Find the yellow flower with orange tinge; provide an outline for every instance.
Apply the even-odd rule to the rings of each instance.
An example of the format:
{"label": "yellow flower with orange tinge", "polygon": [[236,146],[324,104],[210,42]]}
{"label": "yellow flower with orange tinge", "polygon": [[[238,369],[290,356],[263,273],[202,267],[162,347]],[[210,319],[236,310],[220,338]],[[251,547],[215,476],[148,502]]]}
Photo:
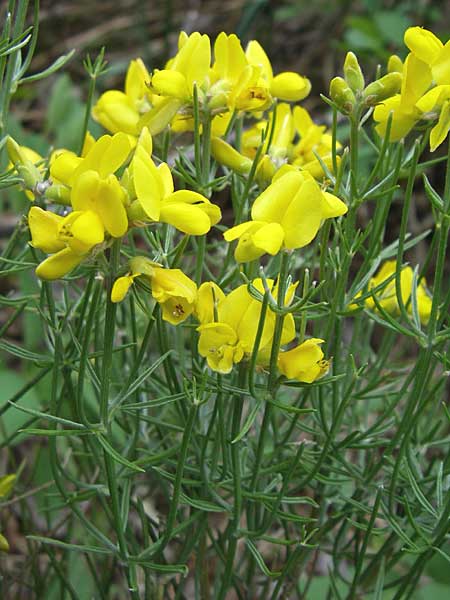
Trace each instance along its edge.
{"label": "yellow flower with orange tinge", "polygon": [[[250,355],[253,350],[256,338],[256,334],[261,314],[262,303],[249,294],[247,285],[241,285],[226,295],[214,283],[208,282],[200,285],[195,313],[201,324],[197,329],[200,335],[198,347],[201,355],[205,357],[210,368],[221,373],[229,373],[234,365]],[[272,343],[275,327],[276,315],[269,307],[267,311],[259,347],[260,364],[265,364]],[[292,314],[288,313],[284,320],[281,341],[282,345],[288,343],[295,337],[295,326]],[[292,301],[296,285],[291,285],[285,294],[285,306]],[[259,278],[251,283],[260,293],[264,293],[263,283]],[[272,279],[267,282],[273,296],[277,296],[277,286]]]}
{"label": "yellow flower with orange tinge", "polygon": [[252,220],[235,226],[224,233],[225,240],[229,242],[238,240],[234,258],[239,262],[246,262],[254,260],[266,253],[275,255],[282,249],[292,250],[306,246],[314,239],[324,219],[340,216],[347,212],[347,206],[337,197],[327,192],[322,191],[318,184],[309,173],[299,171],[292,167],[286,172],[280,170],[274,178],[273,183],[256,198],[251,210]]}

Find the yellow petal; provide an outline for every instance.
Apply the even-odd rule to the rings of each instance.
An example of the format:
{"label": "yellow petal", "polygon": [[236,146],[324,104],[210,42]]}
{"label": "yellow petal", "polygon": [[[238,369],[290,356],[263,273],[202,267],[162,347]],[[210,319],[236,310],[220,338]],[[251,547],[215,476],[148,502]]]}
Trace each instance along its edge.
{"label": "yellow petal", "polygon": [[71,194],[73,209],[82,211],[91,210],[97,213],[101,220],[106,230],[114,237],[121,237],[127,231],[128,225],[128,220],[124,204],[124,192],[115,176],[111,174],[105,179],[100,178],[98,172],[92,170],[83,173],[76,179]]}
{"label": "yellow petal", "polygon": [[405,45],[421,60],[426,63],[431,64],[437,59],[443,47],[442,43],[431,31],[418,27],[410,27],[405,31],[404,38]]}
{"label": "yellow petal", "polygon": [[131,100],[135,102],[139,100],[148,93],[148,88],[147,86],[150,81],[150,76],[142,60],[139,57],[138,59],[132,60],[129,65],[126,76],[125,85],[125,93]]}
{"label": "yellow petal", "polygon": [[195,315],[201,324],[213,322],[215,321],[215,314],[218,310],[218,304],[225,298],[225,294],[217,284],[213,282],[204,282],[198,289],[197,299],[195,307]]}
{"label": "yellow petal", "polygon": [[31,245],[47,253],[53,253],[63,249],[66,244],[58,238],[58,229],[64,218],[49,211],[45,211],[39,207],[33,205],[28,214],[28,222],[32,238]]}
{"label": "yellow petal", "polygon": [[83,261],[84,257],[85,256],[77,254],[70,248],[65,248],[55,254],[51,255],[40,264],[36,269],[36,275],[40,278],[46,280],[53,280],[61,278],[68,273]]}
{"label": "yellow petal", "polygon": [[172,194],[174,190],[174,186],[173,179],[169,166],[165,163],[158,164],[157,170],[159,177],[161,187],[162,191],[162,198],[165,198]]}
{"label": "yellow petal", "polygon": [[188,303],[193,305],[196,300],[197,294],[197,285],[179,269],[166,269],[155,266],[151,277],[152,295],[158,302],[162,302],[172,297],[183,297]]}
{"label": "yellow petal", "polygon": [[208,366],[215,371],[225,374],[231,372],[233,365],[243,359],[243,352],[239,345],[236,333],[229,325],[222,323],[209,323],[199,326],[197,330],[200,334],[198,346],[199,354],[207,359]]}
{"label": "yellow petal", "polygon": [[262,71],[262,76],[269,81],[271,81],[273,77],[272,67],[269,59],[267,55],[261,45],[255,40],[253,40],[248,43],[245,54],[250,64],[261,67]]}
{"label": "yellow petal", "polygon": [[293,110],[293,117],[295,125],[300,136],[304,137],[310,128],[314,127],[314,123],[310,116],[308,112],[305,108],[299,106],[295,106]]}
{"label": "yellow petal", "polygon": [[305,98],[311,92],[311,82],[306,78],[301,76],[297,73],[291,72],[284,72],[275,76],[271,82],[270,91],[273,96],[282,100],[293,102],[299,101]]}
{"label": "yellow petal", "polygon": [[111,302],[116,303],[121,302],[126,296],[130,288],[133,283],[134,279],[137,275],[127,275],[118,278],[114,283],[112,288],[111,295]]}
{"label": "yellow petal", "polygon": [[328,192],[322,192],[322,215],[324,219],[328,218],[337,217],[343,215],[347,213],[348,209],[345,203],[336,196]]}
{"label": "yellow petal", "polygon": [[432,72],[434,81],[438,84],[447,84],[450,80],[450,42],[447,42],[442,50],[439,55],[437,59],[432,66]]}
{"label": "yellow petal", "polygon": [[156,70],[152,76],[151,85],[157,94],[171,97],[182,100],[189,100],[191,95],[186,78],[181,72],[172,70]]}
{"label": "yellow petal", "polygon": [[138,126],[140,115],[130,98],[123,92],[116,90],[109,90],[101,95],[99,99],[92,109],[92,117],[106,129],[112,133],[124,132],[125,134],[137,135],[139,131]]}
{"label": "yellow petal", "polygon": [[211,227],[211,223],[207,214],[198,206],[191,204],[174,202],[166,203],[162,202],[160,213],[160,221],[167,223],[173,226],[184,233],[192,235],[202,235],[207,233]]}
{"label": "yellow petal", "polygon": [[215,61],[213,69],[216,78],[233,82],[237,80],[240,74],[247,64],[247,60],[239,39],[235,34],[228,35],[222,31],[217,37],[214,46],[214,51]]}
{"label": "yellow petal", "polygon": [[285,237],[284,244],[287,249],[301,248],[310,243],[316,235],[320,226],[322,218],[322,193],[317,183],[313,179],[305,181],[290,203],[283,216],[281,224],[285,232]]}
{"label": "yellow petal", "polygon": [[83,160],[82,158],[75,155],[75,153],[68,151],[66,151],[59,154],[50,165],[50,174],[53,180],[56,180],[64,184],[69,185],[71,184],[74,172],[79,167]]}
{"label": "yellow petal", "polygon": [[211,151],[212,155],[216,161],[240,174],[247,174],[250,170],[252,166],[252,162],[249,158],[242,155],[229,144],[220,138],[214,136],[211,140]]}
{"label": "yellow petal", "polygon": [[415,105],[420,111],[425,113],[430,112],[437,108],[440,108],[446,99],[450,98],[450,85],[441,85],[435,87],[431,89],[420,98]]}
{"label": "yellow petal", "polygon": [[151,159],[145,160],[139,156],[135,156],[132,163],[133,179],[136,194],[140,204],[148,217],[155,222],[159,221],[162,196],[162,186],[156,170],[151,168]]}
{"label": "yellow petal", "polygon": [[289,351],[280,353],[278,360],[278,367],[283,374],[290,379],[296,379],[303,382],[311,383],[326,372],[328,365],[327,361],[323,361],[323,353],[319,345],[324,342],[321,339],[311,338]]}
{"label": "yellow petal", "polygon": [[446,100],[442,107],[439,118],[438,122],[433,128],[430,135],[430,151],[432,152],[444,141],[448,134],[450,127],[450,100]]}
{"label": "yellow petal", "polygon": [[73,236],[85,244],[91,247],[104,241],[104,229],[103,224],[99,216],[93,211],[88,210],[82,213],[74,222],[71,227],[71,232]]}
{"label": "yellow petal", "polygon": [[430,66],[426,63],[422,61],[413,54],[409,54],[406,59],[404,67],[402,82],[400,106],[402,110],[410,110],[424,93],[428,90],[432,82],[432,75]]}
{"label": "yellow petal", "polygon": [[297,171],[290,171],[274,181],[264,192],[257,197],[253,205],[251,212],[253,220],[257,221],[276,222],[280,223],[288,206],[302,184],[304,180],[303,176]]}

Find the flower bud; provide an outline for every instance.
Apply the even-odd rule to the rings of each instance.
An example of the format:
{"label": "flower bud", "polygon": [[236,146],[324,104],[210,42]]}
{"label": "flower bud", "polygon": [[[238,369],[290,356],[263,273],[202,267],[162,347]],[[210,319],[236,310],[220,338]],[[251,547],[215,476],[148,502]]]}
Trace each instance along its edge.
{"label": "flower bud", "polygon": [[388,73],[398,72],[401,73],[403,72],[403,63],[401,59],[396,55],[391,55],[388,61],[387,67]]}
{"label": "flower bud", "polygon": [[358,92],[363,90],[365,85],[364,78],[363,74],[356,56],[353,52],[348,52],[344,64],[344,77],[347,83],[353,92]]}
{"label": "flower bud", "polygon": [[378,80],[373,82],[366,87],[363,92],[363,97],[367,106],[373,106],[399,92],[402,84],[402,75],[398,72],[391,72],[384,76]]}
{"label": "flower bud", "polygon": [[42,181],[42,177],[40,171],[35,165],[27,156],[25,149],[18,145],[16,141],[12,137],[8,136],[6,144],[9,157],[11,161],[14,165],[19,175],[23,180],[23,186],[28,190],[33,191],[38,183]]}
{"label": "flower bud", "polygon": [[276,167],[273,162],[270,156],[266,154],[261,159],[258,164],[255,175],[257,181],[259,185],[263,188],[267,186],[271,181],[276,171]]}
{"label": "flower bud", "polygon": [[330,85],[330,97],[337,105],[342,111],[348,114],[352,111],[356,100],[354,94],[352,90],[344,79],[340,77],[336,77],[331,80]]}

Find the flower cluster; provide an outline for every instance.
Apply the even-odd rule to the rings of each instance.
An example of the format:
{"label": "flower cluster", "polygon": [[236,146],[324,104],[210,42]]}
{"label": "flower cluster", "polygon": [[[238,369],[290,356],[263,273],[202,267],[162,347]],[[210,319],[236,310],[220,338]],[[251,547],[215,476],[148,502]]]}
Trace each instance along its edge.
{"label": "flower cluster", "polygon": [[[116,239],[124,237],[132,227],[153,223],[168,223],[184,233],[192,235],[203,235],[222,218],[220,209],[201,194],[187,189],[175,191],[172,174],[167,164],[163,162],[156,166],[152,158],[152,138],[145,127],[134,144],[124,132],[103,136],[96,141],[89,135],[80,156],[70,151],[60,150],[50,161],[50,179],[43,188],[49,201],[65,206],[63,211],[46,210],[36,205],[31,207],[28,217],[31,236],[31,245],[49,255],[37,268],[37,275],[43,279],[53,280],[64,276],[85,260],[107,247]],[[30,191],[39,191],[42,174],[29,159],[23,159],[24,152],[18,153],[15,142],[9,139],[10,155],[16,166],[35,178],[29,183],[24,179],[25,184]]]}
{"label": "flower cluster", "polygon": [[274,76],[272,67],[266,53],[257,41],[250,41],[245,52],[237,35],[221,33],[217,38],[212,49],[209,37],[196,31],[189,36],[182,31],[178,41],[178,52],[169,60],[164,69],[149,73],[142,60],[138,59],[131,62],[127,73],[124,91],[112,90],[102,94],[93,111],[94,117],[111,133],[123,132],[137,137],[145,126],[153,134],[157,134],[170,124],[175,131],[192,130],[194,126],[194,103],[198,101],[198,106],[201,111],[210,113],[213,118],[213,131],[224,132],[234,111],[254,113],[269,108],[275,99],[298,102],[309,94],[311,87],[309,80],[296,73],[286,72]]}
{"label": "flower cluster", "polygon": [[[270,61],[259,43],[251,40],[245,51],[236,35],[221,33],[212,45],[208,36],[197,33],[179,35],[177,52],[162,69],[149,72],[141,59],[130,61],[123,90],[104,91],[93,108],[93,117],[110,132],[96,140],[88,133],[80,155],[62,148],[46,160],[8,139],[9,157],[33,205],[28,216],[32,247],[49,255],[37,266],[37,276],[49,280],[62,278],[84,262],[96,268],[116,240],[133,246],[111,290],[111,302],[121,302],[135,281],[160,307],[162,319],[175,326],[191,317],[197,320],[198,353],[215,372],[229,373],[235,364],[248,359],[263,369],[277,367],[284,376],[309,383],[322,376],[328,369],[319,338],[306,339],[304,321],[295,347],[295,289],[289,274],[255,277],[259,259],[267,254],[280,264],[294,252],[311,244],[325,221],[343,216],[349,211],[335,184],[342,165],[336,153],[341,146],[324,125],[315,124],[305,107],[295,104],[310,94],[309,80],[293,71],[274,75]],[[348,53],[344,66],[344,77],[335,77],[330,84],[331,101],[346,115],[361,114],[361,108],[373,108],[378,132],[385,135],[389,123],[392,140],[404,136],[424,115],[440,109],[439,121],[431,133],[432,150],[443,140],[449,111],[446,48],[429,32],[414,27],[404,37],[411,51],[404,64],[396,56],[390,59],[386,75],[367,85],[355,54]],[[234,272],[241,271],[248,282],[227,290],[211,280],[202,282],[201,269],[196,271],[196,283],[179,268],[174,268],[161,244],[153,256],[144,256],[135,246],[135,229],[162,231],[168,240],[175,235],[184,249],[182,236],[204,236],[221,221],[221,209],[209,198],[228,184],[244,190],[244,197],[226,226],[215,232],[234,246]],[[396,284],[389,278],[396,270],[395,264],[388,262],[368,284],[368,289],[382,292],[364,295],[366,308],[380,307],[393,314],[399,313]],[[414,287],[412,271],[408,266],[401,271],[401,294],[409,313],[413,286],[422,322],[428,322],[431,302],[423,281]],[[193,146],[186,152],[180,151],[175,163],[159,160],[154,148],[165,146],[164,158],[172,138],[193,131]],[[232,260],[232,248],[222,253]],[[279,297],[278,289],[285,289],[284,298]]]}
{"label": "flower cluster", "polygon": [[385,137],[390,120],[390,141],[400,140],[409,133],[415,125],[422,121],[434,123],[430,136],[430,150],[434,151],[447,137],[450,126],[450,40],[444,45],[432,32],[420,27],[411,27],[405,31],[404,42],[410,51],[403,64],[396,56],[391,59],[389,67],[392,72],[393,68],[402,75],[401,89],[394,95],[386,99],[374,109],[374,119],[377,123],[376,130]]}

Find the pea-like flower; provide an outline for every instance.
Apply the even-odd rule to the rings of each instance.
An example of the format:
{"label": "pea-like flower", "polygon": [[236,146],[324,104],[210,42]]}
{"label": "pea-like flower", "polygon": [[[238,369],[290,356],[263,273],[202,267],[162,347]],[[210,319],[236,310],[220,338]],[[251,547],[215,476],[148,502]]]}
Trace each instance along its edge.
{"label": "pea-like flower", "polygon": [[[373,293],[379,305],[390,314],[397,315],[400,313],[396,291],[395,278],[393,277],[396,272],[396,260],[390,260],[385,262],[374,277],[370,279],[368,286],[369,291],[374,288],[380,286],[387,281],[386,285],[376,292]],[[425,324],[428,322],[431,312],[432,299],[427,290],[426,281],[423,277],[417,284],[417,292],[416,297],[419,316],[422,323]],[[407,309],[408,313],[412,315],[412,300],[411,300],[414,277],[413,269],[407,265],[401,269],[400,280],[401,295],[403,303]],[[374,298],[369,296],[365,301],[365,307],[372,309],[376,309],[376,304]],[[360,292],[357,297],[361,296]]]}
{"label": "pea-like flower", "polygon": [[93,108],[92,115],[104,128],[113,133],[123,132],[132,136],[138,136],[140,132],[140,121],[142,116],[152,108],[154,99],[149,89],[150,76],[142,60],[138,58],[130,62],[126,75],[124,91],[114,90],[109,90],[103,93]]}
{"label": "pea-like flower", "polygon": [[295,379],[301,382],[310,383],[323,376],[329,370],[329,361],[324,358],[324,354],[320,346],[325,340],[314,338],[310,338],[288,351],[280,352],[278,359],[278,367],[281,373],[289,379]]}
{"label": "pea-like flower", "polygon": [[111,293],[111,302],[118,302],[123,301],[135,278],[143,276],[150,283],[152,296],[161,307],[163,319],[174,325],[181,323],[189,317],[194,311],[197,298],[197,285],[179,269],[166,269],[144,257],[136,257],[130,260],[130,272],[126,275],[118,278],[114,283]]}
{"label": "pea-like flower", "polygon": [[95,245],[100,244],[104,239],[104,229],[103,224],[96,212],[89,210],[71,212],[65,217],[44,210],[34,205],[30,210],[28,216],[28,222],[31,234],[31,245],[51,255],[36,268],[36,273],[41,279],[54,280],[64,276],[83,261]]}
{"label": "pea-like flower", "polygon": [[279,171],[276,175],[272,184],[257,197],[251,209],[252,220],[233,227],[224,233],[225,240],[229,242],[239,239],[235,252],[235,257],[238,262],[247,262],[258,258],[266,253],[276,255],[282,248],[290,250],[306,246],[314,239],[324,219],[340,216],[347,212],[347,207],[339,198],[327,192],[322,191],[318,184],[309,173],[297,171],[293,168],[287,172]]}
{"label": "pea-like flower", "polygon": [[139,141],[130,168],[136,199],[131,205],[128,212],[131,220],[149,222],[163,222],[172,225],[184,233],[195,235],[203,235],[222,218],[219,207],[213,204],[204,196],[196,192],[188,190],[174,191],[174,183],[169,166],[165,163],[156,166],[151,157],[151,138],[148,131],[144,128]]}
{"label": "pea-like flower", "polygon": [[272,96],[281,100],[292,102],[300,101],[307,97],[311,90],[311,84],[308,79],[294,72],[283,72],[274,76],[270,61],[261,45],[255,40],[251,40],[246,49],[246,55],[250,64],[261,67],[262,71],[261,75],[266,81]]}
{"label": "pea-like flower", "polygon": [[114,237],[122,237],[128,229],[128,220],[125,207],[126,199],[125,191],[114,173],[125,163],[132,149],[132,144],[128,136],[123,133],[118,133],[113,136],[104,135],[95,142],[84,157],[79,157],[71,152],[62,152],[51,165],[50,174],[70,189],[70,200],[74,211],[91,211],[96,213],[107,232]]}
{"label": "pea-like flower", "polygon": [[[243,358],[251,354],[255,345],[256,334],[260,318],[262,303],[250,295],[246,285],[242,285],[225,296],[220,289],[208,282],[200,285],[195,312],[202,324],[197,328],[200,334],[198,348],[200,354],[205,357],[210,368],[221,373],[228,373],[232,370],[233,364],[239,363]],[[270,307],[267,311],[259,347],[259,351],[263,363],[270,350],[274,333],[276,316]],[[295,326],[292,314],[288,313],[285,318],[281,338],[281,344],[289,343],[295,336]],[[296,285],[291,285],[285,296],[285,304],[289,304],[292,299]],[[258,291],[264,293],[262,281],[258,279],[252,282]],[[273,295],[277,295],[277,287],[271,279],[267,281]]]}

